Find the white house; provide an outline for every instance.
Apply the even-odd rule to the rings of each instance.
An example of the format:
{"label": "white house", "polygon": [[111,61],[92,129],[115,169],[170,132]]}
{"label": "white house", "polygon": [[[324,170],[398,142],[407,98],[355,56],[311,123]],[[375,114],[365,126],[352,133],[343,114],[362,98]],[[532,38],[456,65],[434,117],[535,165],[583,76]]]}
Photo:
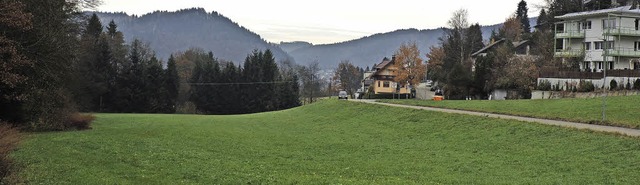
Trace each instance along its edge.
{"label": "white house", "polygon": [[[612,0],[612,8],[606,9],[571,13],[554,17],[562,21],[555,24],[555,51],[554,56],[569,61],[579,62],[581,72],[569,72],[557,71],[541,72],[541,78],[537,81],[547,80],[554,84],[574,83],[581,79],[590,80],[598,87],[608,87],[611,80],[616,79],[617,83],[631,81],[640,78],[640,9],[631,6],[631,1],[617,0]],[[607,77],[603,78],[605,67],[607,71]],[[585,1],[585,4],[593,2]]]}
{"label": "white house", "polygon": [[584,57],[584,61],[580,63],[580,69],[584,71],[594,71],[598,72],[603,71],[605,67],[609,70],[616,69],[640,69],[640,9],[634,8],[630,6],[623,6],[614,8],[592,11],[571,13],[555,17],[563,21],[555,24],[556,57],[569,58],[579,58]]}

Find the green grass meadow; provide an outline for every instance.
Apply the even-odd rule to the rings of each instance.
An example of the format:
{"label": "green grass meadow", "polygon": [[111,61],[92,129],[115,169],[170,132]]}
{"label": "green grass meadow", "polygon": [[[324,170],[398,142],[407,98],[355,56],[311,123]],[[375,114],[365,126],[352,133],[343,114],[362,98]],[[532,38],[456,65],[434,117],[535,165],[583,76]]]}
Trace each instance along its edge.
{"label": "green grass meadow", "polygon": [[468,101],[448,100],[443,101],[417,100],[378,100],[381,102],[410,105],[467,110],[494,113],[498,113],[523,116],[563,120],[597,124],[610,125],[632,128],[640,128],[640,96],[620,96],[616,97],[608,97],[606,109],[606,121],[602,123],[602,114],[603,98],[581,99],[566,99],[544,100],[511,100],[499,101],[477,100]]}
{"label": "green grass meadow", "polygon": [[334,100],[325,100],[314,104],[278,112],[232,116],[114,114],[98,114],[92,130],[73,132],[41,133],[30,135],[12,155],[21,168],[19,175],[27,184],[637,184],[640,177],[640,139],[522,122],[390,107]]}

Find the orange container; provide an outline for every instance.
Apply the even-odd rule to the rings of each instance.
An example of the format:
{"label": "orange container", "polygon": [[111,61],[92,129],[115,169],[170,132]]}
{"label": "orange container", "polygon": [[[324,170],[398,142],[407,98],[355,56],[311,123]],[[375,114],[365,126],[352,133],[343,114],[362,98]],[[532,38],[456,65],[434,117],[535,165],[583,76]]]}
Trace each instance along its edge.
{"label": "orange container", "polygon": [[442,96],[434,96],[433,99],[435,101],[443,101],[444,99],[444,97]]}

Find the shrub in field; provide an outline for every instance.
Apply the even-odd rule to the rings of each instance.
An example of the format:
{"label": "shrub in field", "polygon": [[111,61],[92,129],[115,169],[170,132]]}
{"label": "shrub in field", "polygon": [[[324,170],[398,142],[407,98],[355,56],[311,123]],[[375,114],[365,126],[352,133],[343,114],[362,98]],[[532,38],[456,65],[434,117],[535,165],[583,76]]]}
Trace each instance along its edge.
{"label": "shrub in field", "polygon": [[617,90],[618,86],[618,84],[616,80],[612,80],[610,83],[610,90]]}
{"label": "shrub in field", "polygon": [[591,92],[595,91],[595,87],[593,83],[590,81],[581,80],[578,87],[577,91],[580,92]]}
{"label": "shrub in field", "polygon": [[640,90],[640,79],[636,79],[633,85],[633,88],[636,90]]}
{"label": "shrub in field", "polygon": [[93,115],[89,114],[85,114],[75,113],[70,117],[67,128],[74,128],[78,130],[84,130],[91,129],[91,128],[90,124],[97,118]]}
{"label": "shrub in field", "polygon": [[11,160],[9,157],[9,153],[15,149],[19,142],[21,138],[20,132],[9,124],[0,121],[0,184],[4,184],[5,177],[9,176],[11,168]]}
{"label": "shrub in field", "polygon": [[20,124],[26,124],[25,127],[20,127],[33,131],[58,131],[67,130],[67,123],[70,118],[76,111],[73,101],[65,89],[60,88],[48,91],[43,90],[39,90],[31,92],[31,99],[25,103],[25,114],[28,117],[25,122]]}

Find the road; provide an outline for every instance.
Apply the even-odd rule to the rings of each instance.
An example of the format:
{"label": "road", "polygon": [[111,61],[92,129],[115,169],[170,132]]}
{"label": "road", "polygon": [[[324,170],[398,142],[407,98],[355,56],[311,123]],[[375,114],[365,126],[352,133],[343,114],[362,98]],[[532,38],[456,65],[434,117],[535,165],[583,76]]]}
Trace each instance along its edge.
{"label": "road", "polygon": [[494,118],[515,120],[529,122],[565,127],[570,128],[583,129],[602,132],[615,133],[635,137],[640,137],[640,130],[636,129],[625,128],[619,127],[599,125],[580,123],[546,119],[517,116],[499,114],[470,111],[459,110],[439,108],[405,105],[393,104],[377,102],[374,100],[351,100],[349,101],[357,102],[373,104],[389,106],[394,107],[407,108],[431,111],[441,112],[448,113],[461,114]]}

